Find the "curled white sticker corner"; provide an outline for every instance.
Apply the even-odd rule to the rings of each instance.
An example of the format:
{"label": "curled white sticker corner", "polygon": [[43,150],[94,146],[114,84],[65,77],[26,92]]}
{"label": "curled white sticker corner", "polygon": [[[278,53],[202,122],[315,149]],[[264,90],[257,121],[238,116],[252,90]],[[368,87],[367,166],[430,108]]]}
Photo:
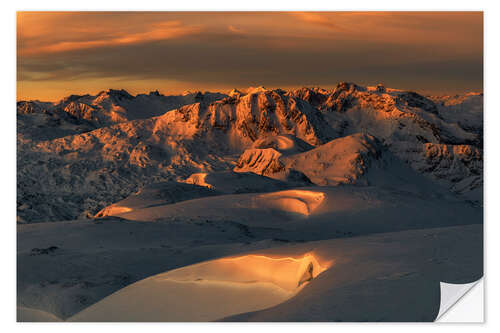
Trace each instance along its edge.
{"label": "curled white sticker corner", "polygon": [[443,320],[442,316],[451,308],[465,295],[477,284],[482,280],[482,278],[478,280],[470,283],[464,284],[455,284],[440,282],[440,291],[441,295],[440,300],[440,309],[435,321],[440,322],[445,322],[449,320]]}

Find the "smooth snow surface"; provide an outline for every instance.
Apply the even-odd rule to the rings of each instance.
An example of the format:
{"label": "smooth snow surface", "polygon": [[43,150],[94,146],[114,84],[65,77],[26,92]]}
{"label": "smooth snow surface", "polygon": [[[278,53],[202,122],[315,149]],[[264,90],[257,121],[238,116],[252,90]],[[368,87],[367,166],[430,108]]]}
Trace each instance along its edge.
{"label": "smooth snow surface", "polygon": [[59,322],[63,320],[50,313],[44,311],[18,306],[17,309],[17,321],[22,322]]}
{"label": "smooth snow surface", "polygon": [[[373,234],[356,237],[335,236],[323,226],[320,241],[310,228],[294,232],[242,227],[225,223],[190,223],[186,220],[175,222],[142,223],[103,220],[101,224],[82,222],[66,222],[25,225],[20,228],[18,246],[18,306],[42,309],[64,319],[79,320],[143,320],[138,317],[123,318],[116,309],[135,312],[145,320],[186,320],[196,315],[184,312],[187,303],[196,308],[198,300],[178,297],[173,300],[165,293],[151,291],[182,285],[175,289],[179,296],[194,295],[211,302],[212,307],[219,307],[218,297],[213,298],[211,292],[225,293],[227,302],[234,302],[238,311],[250,311],[221,319],[232,321],[434,321],[438,313],[440,301],[439,280],[454,283],[468,283],[482,277],[482,228],[480,224]],[[51,243],[60,247],[51,254],[32,256],[32,248],[46,248]],[[208,309],[200,303],[200,313],[209,313],[211,318],[218,318],[227,310]],[[261,296],[261,301],[243,302],[248,288]],[[314,256],[312,273],[305,262],[281,260],[287,258],[301,259]],[[245,296],[234,300],[226,292]],[[262,310],[248,310],[250,305]],[[250,281],[260,281],[259,283],[241,284]],[[177,313],[180,317],[174,318],[169,314]]]}

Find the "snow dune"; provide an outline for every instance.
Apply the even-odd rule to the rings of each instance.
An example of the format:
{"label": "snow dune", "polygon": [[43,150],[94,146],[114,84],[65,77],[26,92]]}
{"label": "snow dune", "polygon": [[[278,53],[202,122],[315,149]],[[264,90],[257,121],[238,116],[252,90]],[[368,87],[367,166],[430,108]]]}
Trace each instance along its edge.
{"label": "snow dune", "polygon": [[266,207],[286,212],[295,213],[307,216],[311,214],[323,201],[326,197],[325,193],[317,191],[297,190],[290,190],[286,191],[283,191],[260,195],[256,200],[257,204],[262,207]]}
{"label": "snow dune", "polygon": [[[279,228],[283,232],[301,232],[301,236],[292,236],[302,238],[304,234],[315,234],[314,239],[322,239],[344,233],[353,234],[365,234],[375,232],[385,232],[408,229],[467,224],[481,216],[481,211],[453,198],[440,197],[430,192],[414,193],[404,189],[346,185],[333,187],[327,186],[312,186],[265,193],[252,193],[221,195],[195,199],[169,204],[148,207],[115,215],[127,220],[145,222],[174,221],[180,218],[206,223],[212,221],[235,221],[249,227]],[[316,226],[311,229],[311,223]]]}
{"label": "snow dune", "polygon": [[300,257],[278,257],[252,254],[242,256],[217,259],[177,269],[145,279],[122,289],[70,318],[69,321],[211,321],[237,314],[264,309],[280,304],[294,296],[310,281],[327,269],[331,263],[319,263],[312,253],[307,253]]}

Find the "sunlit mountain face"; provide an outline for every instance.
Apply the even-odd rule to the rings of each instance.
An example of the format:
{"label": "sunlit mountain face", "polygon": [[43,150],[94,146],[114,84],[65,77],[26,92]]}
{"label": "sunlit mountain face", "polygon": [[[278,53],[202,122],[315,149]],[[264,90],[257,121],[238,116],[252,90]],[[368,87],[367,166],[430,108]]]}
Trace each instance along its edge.
{"label": "sunlit mountain face", "polygon": [[22,12],[18,14],[17,187],[17,291],[18,321],[433,321],[439,312],[439,282],[468,283],[482,277],[483,167],[482,13],[456,12],[172,13],[48,13]]}

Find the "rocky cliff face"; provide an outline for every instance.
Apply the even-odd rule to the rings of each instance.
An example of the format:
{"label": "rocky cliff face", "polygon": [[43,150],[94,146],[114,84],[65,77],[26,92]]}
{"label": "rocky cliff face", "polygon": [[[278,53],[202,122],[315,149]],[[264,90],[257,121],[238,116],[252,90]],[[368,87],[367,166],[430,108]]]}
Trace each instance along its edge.
{"label": "rocky cliff face", "polygon": [[315,145],[323,143],[334,138],[336,134],[325,122],[321,113],[308,103],[301,99],[289,96],[280,90],[260,90],[251,92],[243,96],[231,97],[209,104],[199,103],[183,107],[170,115],[170,120],[175,116],[196,127],[200,133],[213,131],[218,129],[231,134],[233,141],[240,141],[245,145],[249,145],[256,140],[270,135],[285,134],[290,134],[310,144]]}
{"label": "rocky cliff face", "polygon": [[470,145],[451,145],[427,143],[425,144],[405,144],[401,143],[397,145],[397,150],[400,158],[422,174],[428,175],[440,183],[448,187],[452,192],[460,194],[469,200],[477,203],[481,203],[483,199],[483,154],[480,148]]}

